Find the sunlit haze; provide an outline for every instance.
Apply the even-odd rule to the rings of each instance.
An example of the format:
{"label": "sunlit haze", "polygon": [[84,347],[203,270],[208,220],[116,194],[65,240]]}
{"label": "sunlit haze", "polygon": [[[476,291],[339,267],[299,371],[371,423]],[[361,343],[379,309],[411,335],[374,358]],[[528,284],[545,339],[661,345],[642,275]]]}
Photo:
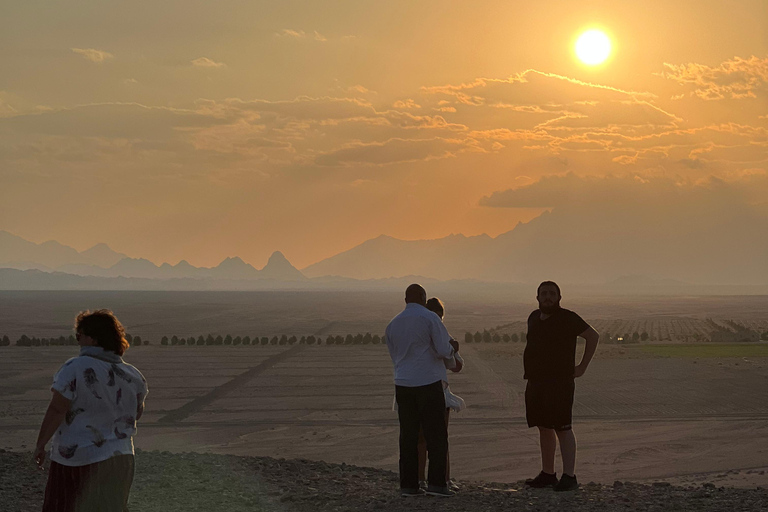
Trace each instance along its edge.
{"label": "sunlit haze", "polygon": [[[408,240],[441,238],[451,234],[498,236],[577,196],[586,204],[606,196],[617,204],[600,203],[611,213],[626,200],[606,192],[641,186],[649,198],[678,192],[689,209],[716,196],[725,211],[768,216],[768,103],[768,19],[764,0],[722,1],[566,2],[451,1],[323,2],[165,1],[73,2],[7,2],[0,21],[0,229],[37,243],[52,239],[81,251],[101,242],[129,256],[174,264],[183,259],[196,266],[212,266],[234,255],[260,268],[277,249],[300,269],[382,235]],[[611,41],[588,43],[584,55],[575,44],[580,34],[598,26]],[[634,212],[653,230],[662,225],[649,207]],[[573,196],[561,195],[567,174]],[[502,196],[512,190],[528,196]]]}

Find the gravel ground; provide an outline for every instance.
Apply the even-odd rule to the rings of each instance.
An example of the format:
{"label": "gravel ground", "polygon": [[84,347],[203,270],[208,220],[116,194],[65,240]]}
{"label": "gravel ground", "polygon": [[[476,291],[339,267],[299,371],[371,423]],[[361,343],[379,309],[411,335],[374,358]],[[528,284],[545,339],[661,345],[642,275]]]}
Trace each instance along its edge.
{"label": "gravel ground", "polygon": [[[550,490],[527,490],[518,482],[510,484],[496,483],[461,482],[461,491],[451,499],[429,497],[401,498],[396,491],[398,484],[397,474],[384,470],[311,461],[189,453],[179,454],[139,451],[136,460],[137,471],[131,495],[130,508],[134,512],[249,511],[302,512],[383,510],[396,512],[419,511],[477,512],[510,510],[541,511],[624,511],[768,511],[768,490],[723,488],[708,484],[697,487],[677,487],[666,484],[643,485],[617,481],[612,485],[585,483],[577,492],[555,493]],[[35,469],[30,453],[0,451],[0,511],[5,512],[40,511],[47,473]]]}

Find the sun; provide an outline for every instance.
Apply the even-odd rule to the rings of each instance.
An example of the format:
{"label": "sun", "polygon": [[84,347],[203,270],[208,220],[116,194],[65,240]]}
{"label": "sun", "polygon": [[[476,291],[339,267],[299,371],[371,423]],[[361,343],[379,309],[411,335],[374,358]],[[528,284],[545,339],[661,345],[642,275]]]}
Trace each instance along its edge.
{"label": "sun", "polygon": [[597,29],[593,29],[585,32],[578,37],[575,46],[575,52],[580,61],[589,66],[594,66],[603,63],[609,56],[611,52],[611,41],[605,33]]}

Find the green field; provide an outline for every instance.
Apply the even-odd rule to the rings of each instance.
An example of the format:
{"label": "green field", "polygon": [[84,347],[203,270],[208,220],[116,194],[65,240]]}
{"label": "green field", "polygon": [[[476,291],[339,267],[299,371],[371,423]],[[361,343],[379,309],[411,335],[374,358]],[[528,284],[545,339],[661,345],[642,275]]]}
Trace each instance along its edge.
{"label": "green field", "polygon": [[688,344],[642,345],[635,347],[646,354],[664,357],[685,358],[703,357],[708,358],[747,357],[768,357],[768,343],[762,343],[758,344]]}

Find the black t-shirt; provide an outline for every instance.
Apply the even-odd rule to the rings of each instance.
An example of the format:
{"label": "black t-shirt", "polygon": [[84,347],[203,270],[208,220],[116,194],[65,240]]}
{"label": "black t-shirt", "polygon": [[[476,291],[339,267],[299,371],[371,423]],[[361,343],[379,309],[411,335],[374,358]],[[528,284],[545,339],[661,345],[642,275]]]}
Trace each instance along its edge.
{"label": "black t-shirt", "polygon": [[567,309],[560,308],[544,320],[540,318],[541,312],[537,309],[531,313],[527,322],[528,327],[526,347],[524,353],[524,378],[531,380],[566,380],[574,378],[576,340],[578,336],[590,327],[579,315]]}

